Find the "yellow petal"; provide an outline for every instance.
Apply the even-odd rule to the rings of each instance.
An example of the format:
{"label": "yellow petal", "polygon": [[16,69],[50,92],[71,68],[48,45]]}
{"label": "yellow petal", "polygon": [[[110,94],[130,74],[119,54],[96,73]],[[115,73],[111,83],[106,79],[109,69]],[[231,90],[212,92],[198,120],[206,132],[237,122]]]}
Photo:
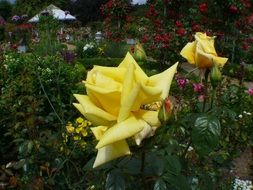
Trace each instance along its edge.
{"label": "yellow petal", "polygon": [[141,110],[140,110],[136,112],[134,112],[134,115],[137,116],[135,117],[139,119],[139,118],[143,120],[148,123],[151,127],[160,127],[161,125],[161,124],[158,118],[158,111]]}
{"label": "yellow petal", "polygon": [[191,64],[195,64],[195,56],[196,46],[196,42],[194,41],[195,42],[187,43],[186,46],[181,50],[180,54]]}
{"label": "yellow petal", "polygon": [[98,149],[103,147],[109,144],[115,143],[115,142],[126,139],[133,136],[142,130],[144,126],[143,122],[140,122],[140,120],[137,120],[134,116],[130,116],[130,117],[122,122],[116,124],[112,127],[107,130],[99,142],[96,147]]}
{"label": "yellow petal", "polygon": [[206,33],[201,33],[199,32],[197,33],[196,33],[195,37],[196,41],[201,47],[201,48],[205,53],[210,54],[217,56],[217,55],[214,45],[214,41],[215,37],[210,37],[205,34]]}
{"label": "yellow petal", "polygon": [[218,64],[219,67],[223,67],[224,65],[228,60],[228,58],[222,57],[213,57],[213,59],[214,63]]}
{"label": "yellow petal", "polygon": [[132,63],[128,64],[127,73],[126,71],[125,77],[123,82],[121,98],[121,102],[119,114],[118,118],[118,122],[120,122],[126,119],[129,115],[132,107],[135,102],[137,96],[140,90],[140,85],[135,85],[134,78],[134,71],[135,67],[134,64],[130,64]]}
{"label": "yellow petal", "polygon": [[97,156],[93,165],[93,168],[97,167],[103,164],[112,160],[120,157],[125,155],[129,155],[131,153],[129,149],[128,145],[125,140],[121,140],[123,141],[119,141],[112,144],[110,144],[98,149],[98,151]]}
{"label": "yellow petal", "polygon": [[163,72],[159,74],[153,76],[149,78],[148,85],[157,87],[158,88],[162,90],[161,98],[164,99],[168,96],[171,84],[172,81],[175,73],[176,73],[177,69],[178,62],[177,62],[169,68]]}
{"label": "yellow petal", "polygon": [[154,132],[150,125],[146,123],[146,122],[142,120],[144,124],[144,126],[143,130],[138,133],[134,136],[136,144],[139,146],[141,144],[142,140],[149,137],[154,135]]}
{"label": "yellow petal", "polygon": [[75,94],[76,99],[81,103],[79,104],[74,104],[75,107],[90,121],[95,125],[108,125],[112,124],[112,122],[116,120],[116,118],[115,116],[110,114],[99,108],[91,102],[88,96],[84,95]]}
{"label": "yellow petal", "polygon": [[91,71],[96,72],[98,72],[102,74],[102,75],[112,79],[117,82],[123,83],[122,82],[123,80],[125,75],[126,69],[127,68],[112,67],[98,66],[94,66],[93,69],[89,72],[88,73],[87,78],[87,82],[90,83],[94,83],[94,76],[92,76],[92,72]]}
{"label": "yellow petal", "polygon": [[208,68],[212,67],[215,62],[216,64],[220,66],[218,67],[223,67],[225,63],[226,63],[228,59],[223,57],[219,57],[215,55],[211,54],[209,54],[203,51],[199,45],[197,45],[196,58],[196,65],[200,68]]}
{"label": "yellow petal", "polygon": [[[105,89],[99,88],[98,88],[95,86],[86,84],[86,88],[87,94],[92,102],[99,107],[109,113],[115,116],[117,116],[119,112],[120,107],[120,103],[121,91],[109,91]],[[107,85],[109,85],[108,83]]]}
{"label": "yellow petal", "polygon": [[121,106],[118,118],[118,122],[121,122],[128,118],[131,112],[137,109],[139,109],[142,103],[143,102],[137,101],[136,100],[137,96],[140,91],[140,86],[141,85],[137,84],[124,99],[124,100],[121,104]]}
{"label": "yellow petal", "polygon": [[129,63],[130,64],[134,64],[135,68],[135,73],[136,81],[145,81],[149,78],[148,77],[138,64],[137,64],[135,60],[129,52],[128,52],[124,59],[120,64],[118,67],[121,68],[128,68]]}
{"label": "yellow petal", "polygon": [[[110,77],[103,74],[102,71],[96,70],[91,70],[88,75],[87,80],[85,83],[87,93],[92,102],[99,107],[107,112],[108,112],[116,116],[118,115],[119,110],[121,93],[122,87],[122,83]],[[116,76],[116,71],[115,74]]]}
{"label": "yellow petal", "polygon": [[99,140],[101,139],[105,132],[108,128],[109,127],[103,126],[99,126],[95,127],[92,127],[91,129],[96,139]]}

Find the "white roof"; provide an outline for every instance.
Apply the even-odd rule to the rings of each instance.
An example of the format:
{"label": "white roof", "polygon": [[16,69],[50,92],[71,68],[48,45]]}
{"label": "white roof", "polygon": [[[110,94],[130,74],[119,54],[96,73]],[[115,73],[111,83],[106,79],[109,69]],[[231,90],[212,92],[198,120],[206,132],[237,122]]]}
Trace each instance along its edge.
{"label": "white roof", "polygon": [[51,4],[47,8],[43,10],[38,14],[33,17],[29,20],[27,21],[30,22],[38,22],[39,20],[40,14],[44,11],[48,11],[49,13],[49,14],[53,15],[53,17],[59,20],[76,20],[76,17],[72,16],[71,14],[67,14],[67,15],[64,13],[66,12],[57,7]]}

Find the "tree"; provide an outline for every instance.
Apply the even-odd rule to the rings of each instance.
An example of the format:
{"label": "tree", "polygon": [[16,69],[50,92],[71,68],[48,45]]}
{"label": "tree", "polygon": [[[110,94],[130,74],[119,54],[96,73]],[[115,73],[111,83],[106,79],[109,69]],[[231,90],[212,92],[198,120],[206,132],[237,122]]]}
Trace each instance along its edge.
{"label": "tree", "polygon": [[2,1],[0,1],[0,16],[1,16],[6,20],[11,16],[12,8],[11,2],[10,4],[8,1],[4,0]]}
{"label": "tree", "polygon": [[64,10],[65,9],[67,8],[70,2],[69,0],[17,0],[15,6],[14,4],[13,14],[17,14],[19,15],[26,14],[29,16],[33,16],[43,9],[44,7],[45,9],[48,5],[53,4]]}
{"label": "tree", "polygon": [[72,2],[70,8],[71,13],[73,13],[77,18],[80,21],[84,24],[89,23],[87,22],[101,20],[102,18],[101,12],[100,9],[101,5],[107,1],[105,0],[75,0],[77,1]]}

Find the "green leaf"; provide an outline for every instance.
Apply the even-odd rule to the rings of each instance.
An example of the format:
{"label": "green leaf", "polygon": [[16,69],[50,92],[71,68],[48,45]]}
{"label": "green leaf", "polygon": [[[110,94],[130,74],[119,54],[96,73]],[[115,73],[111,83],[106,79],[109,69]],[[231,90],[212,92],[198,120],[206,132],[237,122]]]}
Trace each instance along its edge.
{"label": "green leaf", "polygon": [[125,157],[125,159],[124,157],[120,163],[119,162],[119,167],[123,168],[126,172],[127,173],[131,175],[136,175],[140,173],[141,164],[141,160],[137,158],[133,157]]}
{"label": "green leaf", "polygon": [[195,122],[194,127],[192,131],[192,138],[193,146],[199,155],[202,156],[209,154],[212,151],[218,146],[221,129],[219,120],[215,117],[214,116],[204,115],[205,116],[198,117]]}
{"label": "green leaf", "polygon": [[190,185],[187,180],[187,178],[181,175],[177,176],[169,174],[165,176],[165,180],[170,184],[170,188],[167,189],[185,190],[190,190],[192,189]]}
{"label": "green leaf", "polygon": [[145,159],[145,163],[144,174],[147,176],[154,175],[158,175],[158,176],[162,175],[162,174],[164,170],[164,158],[157,154],[157,152],[148,152],[150,153],[146,153]]}
{"label": "green leaf", "polygon": [[167,189],[166,184],[162,179],[158,179],[155,183],[154,188],[154,190],[166,190]]}
{"label": "green leaf", "polygon": [[125,183],[122,173],[119,169],[114,169],[110,171],[107,175],[105,187],[106,190],[124,190],[125,188]]}
{"label": "green leaf", "polygon": [[174,175],[179,175],[181,171],[181,167],[182,167],[178,157],[173,155],[169,155],[167,156],[166,157],[166,170],[170,173]]}

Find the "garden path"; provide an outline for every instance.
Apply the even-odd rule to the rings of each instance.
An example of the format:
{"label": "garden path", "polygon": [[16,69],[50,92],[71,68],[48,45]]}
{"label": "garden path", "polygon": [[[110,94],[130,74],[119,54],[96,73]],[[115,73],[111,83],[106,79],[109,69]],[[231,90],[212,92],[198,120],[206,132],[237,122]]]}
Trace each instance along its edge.
{"label": "garden path", "polygon": [[[190,71],[194,69],[196,67],[188,63],[182,63],[181,66],[181,68],[185,70],[186,71]],[[253,88],[253,81],[249,81],[251,82],[243,82],[244,86],[248,88]],[[232,79],[228,77],[224,77],[227,78],[229,78],[232,84],[236,84],[239,85],[239,81],[236,79]],[[196,70],[194,72],[197,76],[199,72],[200,71]]]}

